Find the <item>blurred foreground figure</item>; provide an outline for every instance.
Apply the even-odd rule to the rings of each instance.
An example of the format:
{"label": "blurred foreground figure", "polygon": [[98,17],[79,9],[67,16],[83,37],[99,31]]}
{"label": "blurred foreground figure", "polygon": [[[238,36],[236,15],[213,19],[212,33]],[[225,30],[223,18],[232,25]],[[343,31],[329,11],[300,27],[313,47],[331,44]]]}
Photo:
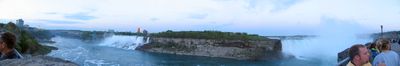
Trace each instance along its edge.
{"label": "blurred foreground figure", "polygon": [[379,39],[376,44],[377,44],[378,48],[381,52],[375,57],[373,62],[373,66],[383,66],[381,65],[388,66],[400,66],[400,59],[399,55],[395,52],[391,50],[391,45],[389,41],[390,40],[383,39]]}
{"label": "blurred foreground figure", "polygon": [[369,64],[369,56],[370,58],[369,52],[366,46],[359,44],[355,44],[357,45],[354,45],[350,48],[349,53],[350,57],[350,61],[348,62],[347,66],[372,66],[370,62]]}
{"label": "blurred foreground figure", "polygon": [[13,34],[9,32],[3,32],[5,33],[1,33],[0,38],[0,60],[11,59],[19,59],[23,57],[19,54],[19,52],[15,50],[16,42],[16,36]]}

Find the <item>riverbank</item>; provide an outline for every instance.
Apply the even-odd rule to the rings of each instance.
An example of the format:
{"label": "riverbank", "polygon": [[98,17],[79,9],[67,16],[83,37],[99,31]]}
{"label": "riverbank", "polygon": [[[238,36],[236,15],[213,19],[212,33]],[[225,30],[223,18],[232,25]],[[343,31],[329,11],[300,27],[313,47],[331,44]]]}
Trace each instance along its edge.
{"label": "riverbank", "polygon": [[8,59],[0,61],[0,66],[79,66],[78,64],[68,61],[58,58],[48,56],[44,56],[40,55],[41,56],[34,56],[32,57],[28,56],[24,56],[24,58],[22,59]]}

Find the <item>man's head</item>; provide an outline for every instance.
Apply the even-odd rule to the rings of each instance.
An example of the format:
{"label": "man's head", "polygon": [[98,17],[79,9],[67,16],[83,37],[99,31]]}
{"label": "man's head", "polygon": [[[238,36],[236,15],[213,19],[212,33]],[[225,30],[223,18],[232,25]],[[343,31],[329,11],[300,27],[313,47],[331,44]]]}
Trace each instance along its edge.
{"label": "man's head", "polygon": [[0,50],[9,49],[14,49],[16,45],[16,39],[15,35],[9,32],[3,32],[5,33],[1,33],[0,38]]}
{"label": "man's head", "polygon": [[357,45],[353,45],[350,49],[349,51],[350,59],[353,63],[357,65],[361,65],[367,63],[368,63],[369,59],[369,55],[370,57],[368,49],[366,48],[367,47],[361,44],[355,44]]}

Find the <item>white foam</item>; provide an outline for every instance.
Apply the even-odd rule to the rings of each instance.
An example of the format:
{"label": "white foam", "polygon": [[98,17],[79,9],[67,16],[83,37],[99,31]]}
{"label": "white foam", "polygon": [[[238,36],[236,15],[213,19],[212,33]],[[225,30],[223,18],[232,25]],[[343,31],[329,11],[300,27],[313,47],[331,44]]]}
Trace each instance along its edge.
{"label": "white foam", "polygon": [[84,66],[94,66],[92,65],[101,66],[120,66],[120,64],[116,64],[108,62],[104,60],[100,60],[94,59],[92,60],[85,60],[84,62]]}
{"label": "white foam", "polygon": [[119,48],[130,50],[134,50],[137,47],[146,43],[145,41],[144,43],[143,37],[135,36],[128,36],[114,35],[114,36],[107,38],[103,42],[98,45],[103,46],[105,46]]}
{"label": "white foam", "polygon": [[74,48],[72,49],[66,50],[63,48],[59,48],[61,49],[53,51],[47,55],[50,56],[60,57],[64,58],[66,60],[72,61],[76,61],[85,57],[89,57],[85,54],[83,53],[87,53],[89,52],[88,50],[84,48],[79,46],[79,47]]}

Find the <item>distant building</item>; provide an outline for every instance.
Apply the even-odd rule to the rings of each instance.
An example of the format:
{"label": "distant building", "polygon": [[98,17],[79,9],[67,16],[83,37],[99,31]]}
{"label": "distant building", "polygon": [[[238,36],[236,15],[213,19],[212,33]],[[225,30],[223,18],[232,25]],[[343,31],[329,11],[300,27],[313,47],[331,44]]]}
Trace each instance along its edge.
{"label": "distant building", "polygon": [[17,26],[20,27],[24,27],[24,21],[22,19],[18,19],[17,21],[16,19]]}
{"label": "distant building", "polygon": [[143,29],[143,34],[147,36],[148,32],[147,30]]}
{"label": "distant building", "polygon": [[137,33],[141,33],[141,28],[139,26],[137,29]]}

